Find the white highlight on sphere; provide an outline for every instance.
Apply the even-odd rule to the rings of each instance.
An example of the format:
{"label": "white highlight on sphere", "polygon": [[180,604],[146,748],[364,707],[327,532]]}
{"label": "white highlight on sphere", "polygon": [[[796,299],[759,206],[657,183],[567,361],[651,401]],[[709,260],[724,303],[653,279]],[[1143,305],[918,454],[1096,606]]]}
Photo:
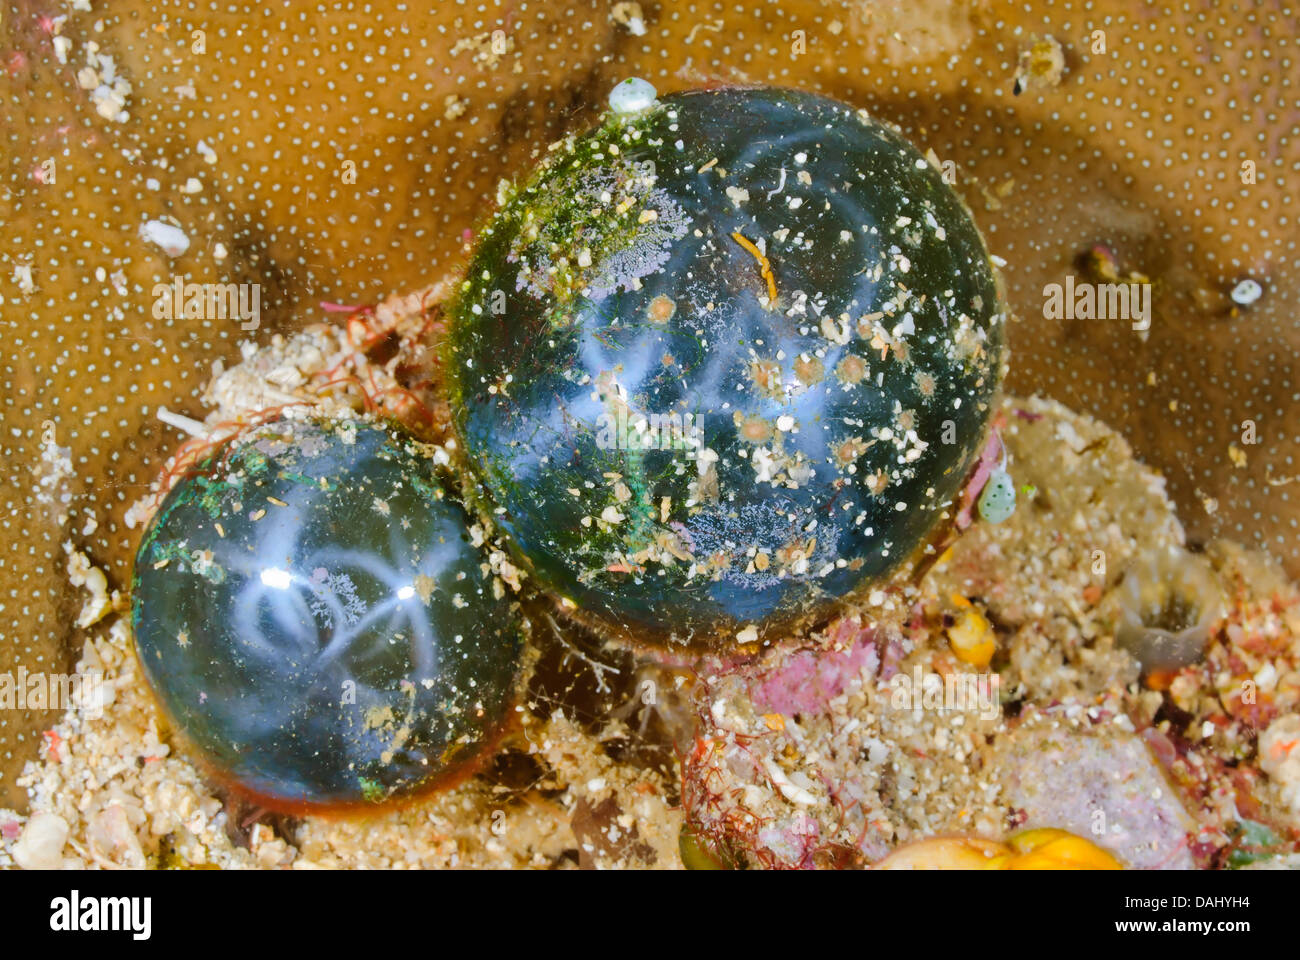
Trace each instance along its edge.
{"label": "white highlight on sphere", "polygon": [[657,92],[653,85],[642,79],[633,77],[625,80],[615,86],[609,96],[609,105],[614,112],[620,114],[630,114],[639,112],[649,108],[656,102]]}
{"label": "white highlight on sphere", "polygon": [[1230,295],[1232,300],[1239,305],[1246,306],[1254,303],[1262,296],[1263,288],[1257,281],[1248,278],[1241,281],[1235,286]]}
{"label": "white highlight on sphere", "polygon": [[287,571],[277,568],[266,568],[260,572],[260,578],[262,583],[267,586],[276,589],[288,589],[292,583],[292,575]]}

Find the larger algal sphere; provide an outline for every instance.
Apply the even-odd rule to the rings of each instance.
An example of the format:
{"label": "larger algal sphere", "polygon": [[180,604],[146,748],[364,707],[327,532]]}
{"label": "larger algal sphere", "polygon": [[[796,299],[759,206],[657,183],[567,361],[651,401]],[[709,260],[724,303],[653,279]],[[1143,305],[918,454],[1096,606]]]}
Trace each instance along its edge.
{"label": "larger algal sphere", "polygon": [[636,111],[613,111],[592,131],[556,144],[485,229],[453,305],[446,358],[455,428],[501,526],[538,580],[587,621],[635,641],[713,646],[751,641],[826,615],[836,601],[887,575],[916,550],[959,491],[981,446],[1002,363],[1002,308],[989,255],[967,210],[936,168],[893,129],[840,102],[778,89],[731,89],[669,95]]}
{"label": "larger algal sphere", "polygon": [[214,451],[171,490],[147,528],[137,554],[132,589],[133,626],[141,663],[166,712],[217,775],[269,806],[292,809],[360,804],[410,793],[456,775],[478,757],[502,727],[512,704],[521,640],[518,620],[494,583],[459,504],[443,493],[429,449],[392,427],[371,421],[284,420],[257,429]]}

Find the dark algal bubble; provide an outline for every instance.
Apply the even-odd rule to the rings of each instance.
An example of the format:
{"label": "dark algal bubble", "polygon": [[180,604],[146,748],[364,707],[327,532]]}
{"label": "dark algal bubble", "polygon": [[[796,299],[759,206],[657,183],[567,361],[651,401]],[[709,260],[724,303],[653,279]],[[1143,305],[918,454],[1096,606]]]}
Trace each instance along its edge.
{"label": "dark algal bubble", "polygon": [[136,558],[132,596],[133,625],[141,663],[167,714],[217,774],[270,805],[288,808],[347,805],[407,794],[468,769],[502,727],[512,702],[522,640],[518,619],[484,570],[485,555],[473,544],[462,506],[445,494],[428,448],[415,443],[393,426],[358,420],[282,420],[256,429],[212,452],[172,488],[145,533]]}
{"label": "dark algal bubble", "polygon": [[785,90],[751,88],[670,95],[645,110],[609,115],[597,129],[557,145],[536,175],[516,189],[484,233],[452,306],[447,355],[453,417],[467,460],[501,513],[494,517],[539,580],[607,632],[644,642],[734,643],[735,635],[764,637],[824,614],[835,601],[894,570],[916,550],[960,488],[980,448],[1002,365],[1002,312],[994,270],[971,216],[938,172],[893,129],[833,100]]}

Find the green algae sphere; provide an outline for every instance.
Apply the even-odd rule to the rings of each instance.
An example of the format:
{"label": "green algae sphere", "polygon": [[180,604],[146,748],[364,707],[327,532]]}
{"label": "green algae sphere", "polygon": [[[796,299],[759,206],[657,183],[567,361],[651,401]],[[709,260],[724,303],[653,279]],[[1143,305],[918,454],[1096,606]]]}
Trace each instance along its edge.
{"label": "green algae sphere", "polygon": [[141,664],[165,711],[216,776],[268,807],[295,811],[363,805],[417,792],[465,773],[482,756],[509,718],[521,648],[520,622],[494,583],[462,507],[443,492],[430,448],[415,442],[394,426],[362,420],[283,419],[255,429],[215,450],[174,486],[147,527],[136,557],[132,591],[132,623]]}
{"label": "green algae sphere", "polygon": [[915,551],[958,493],[981,447],[1003,364],[1003,308],[988,253],[967,209],[933,166],[894,129],[832,99],[781,89],[723,89],[666,96],[619,85],[610,112],[595,129],[552,146],[536,173],[504,196],[502,208],[481,233],[464,281],[453,300],[445,352],[453,420],[467,464],[485,488],[496,521],[533,575],[581,619],[632,642],[710,647],[756,641],[826,616],[841,599],[891,573]]}

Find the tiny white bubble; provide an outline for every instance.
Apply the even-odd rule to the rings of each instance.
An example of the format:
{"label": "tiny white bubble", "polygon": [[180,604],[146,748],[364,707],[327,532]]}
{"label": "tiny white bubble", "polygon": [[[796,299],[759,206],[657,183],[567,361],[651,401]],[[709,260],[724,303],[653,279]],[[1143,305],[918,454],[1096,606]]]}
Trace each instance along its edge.
{"label": "tiny white bubble", "polygon": [[1231,292],[1231,299],[1239,305],[1246,306],[1255,303],[1263,294],[1263,288],[1257,281],[1248,278],[1239,282]]}
{"label": "tiny white bubble", "polygon": [[657,92],[653,85],[642,79],[633,77],[625,80],[615,86],[609,96],[609,105],[614,112],[620,114],[633,114],[647,109],[656,103]]}

